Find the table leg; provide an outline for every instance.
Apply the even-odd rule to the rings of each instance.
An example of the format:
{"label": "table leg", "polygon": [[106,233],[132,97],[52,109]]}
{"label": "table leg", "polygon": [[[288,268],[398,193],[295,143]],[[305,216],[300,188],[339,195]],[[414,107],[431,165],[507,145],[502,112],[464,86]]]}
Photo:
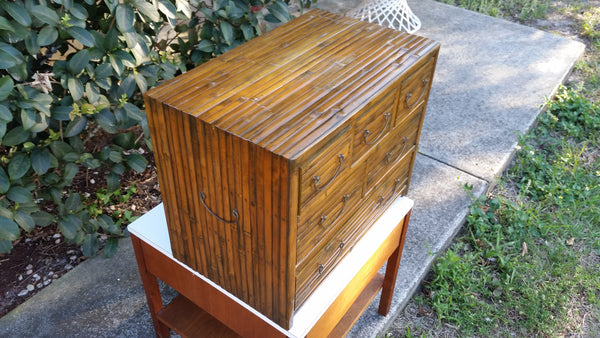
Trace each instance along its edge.
{"label": "table leg", "polygon": [[402,232],[398,246],[396,249],[388,259],[383,283],[378,312],[380,315],[385,316],[388,314],[390,309],[397,277],[398,270],[407,230],[411,212],[409,211],[404,219]]}
{"label": "table leg", "polygon": [[131,235],[134,250],[139,269],[140,275],[144,288],[152,320],[157,337],[161,338],[170,336],[170,332],[168,326],[159,321],[157,313],[163,308],[163,305],[157,278],[149,272],[146,266],[145,258],[141,240],[133,235]]}

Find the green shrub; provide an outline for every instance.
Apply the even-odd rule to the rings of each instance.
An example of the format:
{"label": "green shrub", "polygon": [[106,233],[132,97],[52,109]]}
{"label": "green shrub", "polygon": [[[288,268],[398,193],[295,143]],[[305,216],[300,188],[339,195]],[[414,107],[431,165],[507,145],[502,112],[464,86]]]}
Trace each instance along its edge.
{"label": "green shrub", "polygon": [[[67,241],[82,244],[84,255],[93,256],[101,246],[99,239],[101,234],[109,238],[107,255],[114,253],[115,238],[123,235],[122,229],[109,217],[90,210],[90,206],[73,187],[74,181],[88,170],[100,170],[107,175],[101,185],[109,194],[120,189],[120,176],[130,169],[140,172],[146,171],[147,161],[139,149],[146,143],[151,150],[141,94],[153,86],[238,45],[262,33],[266,22],[285,22],[291,18],[288,8],[290,1],[272,0],[218,0],[214,2],[193,0],[13,0],[0,0],[0,253],[10,252],[14,240],[18,239],[23,231],[56,223]],[[313,0],[296,0],[298,7],[308,7]]]}

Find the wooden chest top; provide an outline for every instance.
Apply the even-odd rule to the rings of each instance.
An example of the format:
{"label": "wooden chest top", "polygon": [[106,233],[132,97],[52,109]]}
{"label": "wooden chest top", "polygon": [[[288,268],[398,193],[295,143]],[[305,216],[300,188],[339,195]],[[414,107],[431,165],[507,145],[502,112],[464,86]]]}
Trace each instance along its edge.
{"label": "wooden chest top", "polygon": [[234,49],[150,91],[146,95],[169,106],[262,147],[288,159],[298,159],[331,130],[345,121],[376,93],[438,45],[430,40],[318,10],[312,10],[293,21]]}

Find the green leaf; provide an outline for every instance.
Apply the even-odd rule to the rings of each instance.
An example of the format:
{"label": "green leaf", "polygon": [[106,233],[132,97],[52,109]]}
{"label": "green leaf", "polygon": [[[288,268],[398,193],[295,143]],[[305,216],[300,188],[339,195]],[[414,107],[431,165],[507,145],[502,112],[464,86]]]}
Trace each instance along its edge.
{"label": "green leaf", "polygon": [[0,119],[0,142],[6,133],[7,125],[6,121]]}
{"label": "green leaf", "polygon": [[161,16],[156,7],[147,1],[143,0],[135,0],[134,3],[135,8],[142,14],[149,18],[152,22],[157,22],[161,21]]}
{"label": "green leaf", "polygon": [[87,124],[87,118],[84,116],[79,116],[74,119],[68,124],[63,133],[64,138],[65,137],[70,137],[75,136],[81,133],[86,126]]}
{"label": "green leaf", "polygon": [[70,115],[73,110],[73,106],[56,106],[51,109],[51,114],[52,118],[61,121],[69,121],[70,119]]}
{"label": "green leaf", "polygon": [[30,134],[29,132],[24,130],[21,126],[17,126],[10,130],[5,136],[3,140],[3,144],[6,146],[12,146],[24,143],[26,141],[29,139]]}
{"label": "green leaf", "polygon": [[83,241],[82,250],[83,254],[87,257],[92,257],[97,253],[98,249],[98,240],[96,235],[95,233],[93,234],[86,234]]}
{"label": "green leaf", "polygon": [[71,213],[81,210],[82,207],[81,198],[80,194],[76,193],[71,193],[67,198],[64,203],[65,211]]}
{"label": "green leaf", "polygon": [[126,4],[118,4],[115,11],[115,16],[118,30],[122,32],[128,32],[133,30],[134,21],[135,19],[135,15],[133,9],[130,5]]}
{"label": "green leaf", "polygon": [[62,141],[55,141],[50,144],[50,148],[53,154],[60,160],[62,160],[64,156],[68,153],[69,153],[73,152],[73,148],[67,143]]}
{"label": "green leaf", "polygon": [[122,59],[117,55],[113,54],[109,54],[109,60],[112,67],[117,76],[119,77],[123,74],[124,70],[124,67]]}
{"label": "green leaf", "polygon": [[76,215],[70,214],[66,216],[59,219],[57,223],[60,230],[63,235],[66,239],[71,241],[75,239],[79,230],[80,230],[82,226],[82,222]]}
{"label": "green leaf", "polygon": [[76,101],[82,98],[84,90],[83,84],[82,83],[78,78],[74,77],[69,77],[67,81],[67,86],[74,100]]}
{"label": "green leaf", "polygon": [[41,5],[31,6],[30,11],[33,16],[43,22],[49,25],[54,26],[58,25],[60,19],[56,12],[46,6]]}
{"label": "green leaf", "polygon": [[227,45],[231,46],[233,42],[234,38],[233,31],[233,27],[229,22],[225,21],[221,21],[219,25],[220,30]]}
{"label": "green leaf", "polygon": [[13,248],[12,241],[0,239],[0,254],[6,254],[10,253]]}
{"label": "green leaf", "polygon": [[92,35],[87,31],[83,28],[75,26],[71,26],[73,27],[66,28],[67,33],[68,33],[74,38],[82,44],[87,47],[93,47],[94,45],[94,40]]}
{"label": "green leaf", "polygon": [[0,103],[0,120],[2,120],[6,122],[8,122],[12,121],[13,117],[11,112],[10,111],[4,104]]}
{"label": "green leaf", "polygon": [[144,115],[144,113],[136,106],[128,102],[123,105],[123,108],[126,112],[129,118],[130,118],[136,121],[141,121]]}
{"label": "green leaf", "polygon": [[28,109],[22,109],[21,112],[21,119],[22,125],[24,130],[29,131],[34,126],[36,122],[36,118],[35,114],[32,110]]}
{"label": "green leaf", "polygon": [[73,55],[73,56],[67,63],[67,67],[73,75],[77,75],[89,64],[90,58],[89,52],[87,49],[83,49]]}
{"label": "green leaf", "polygon": [[2,17],[0,17],[0,30],[5,30],[11,32],[15,32],[13,26],[6,18]]}
{"label": "green leaf", "polygon": [[119,130],[116,125],[116,120],[113,114],[107,109],[103,109],[98,113],[94,115],[95,121],[106,131],[112,134],[118,133],[120,131]]}
{"label": "green leaf", "polygon": [[74,163],[69,163],[65,165],[65,167],[63,175],[63,179],[70,184],[70,183],[77,174],[79,169],[78,165]]}
{"label": "green leaf", "polygon": [[[4,76],[0,78],[0,101],[2,101],[6,100],[13,90],[14,83],[11,77],[9,76]],[[4,118],[4,120],[8,120],[6,119]]]}
{"label": "green leaf", "polygon": [[10,189],[7,193],[7,198],[12,201],[14,202],[21,203],[27,203],[32,201],[33,197],[30,191],[23,187],[18,186],[14,186],[10,188]]}
{"label": "green leaf", "polygon": [[3,216],[0,216],[0,239],[11,241],[18,239],[20,235],[20,230],[17,224],[13,221]]}
{"label": "green leaf", "polygon": [[27,10],[23,7],[18,4],[23,4],[21,1],[17,2],[6,1],[2,1],[2,7],[15,21],[23,26],[28,27],[31,25],[31,18],[29,15]]}
{"label": "green leaf", "polygon": [[10,188],[10,180],[4,169],[0,166],[0,194],[5,194]]}
{"label": "green leaf", "polygon": [[46,46],[50,45],[55,42],[58,37],[58,32],[55,27],[47,26],[43,27],[38,34],[38,44],[41,46]]}
{"label": "green leaf", "polygon": [[254,36],[254,29],[250,24],[246,22],[241,25],[241,29],[244,37],[246,41],[247,41],[251,40]]}
{"label": "green leaf", "polygon": [[40,49],[40,46],[37,40],[37,35],[35,32],[31,32],[29,36],[24,40],[26,47],[26,48],[29,53],[29,54],[34,55],[38,53]]}
{"label": "green leaf", "polygon": [[35,226],[35,222],[33,218],[28,214],[22,211],[17,211],[14,217],[14,221],[24,230],[29,233]]}
{"label": "green leaf", "polygon": [[88,16],[87,10],[81,5],[78,3],[73,3],[72,7],[69,10],[73,17],[80,20],[86,20]]}
{"label": "green leaf", "polygon": [[177,10],[175,6],[168,0],[158,0],[158,8],[160,12],[161,12],[168,18],[170,25],[174,27],[176,24],[176,18]]}
{"label": "green leaf", "polygon": [[39,210],[40,211],[33,212],[31,215],[36,225],[43,227],[47,226],[51,224],[55,221],[55,216],[47,212]]}
{"label": "green leaf", "polygon": [[206,40],[201,40],[196,48],[202,52],[211,53],[214,51],[214,43],[213,45],[212,41]]}
{"label": "green leaf", "polygon": [[106,179],[107,183],[107,188],[108,192],[113,192],[120,188],[120,180],[118,175],[113,172],[112,172],[108,174]]}
{"label": "green leaf", "polygon": [[31,152],[31,164],[33,169],[38,175],[42,175],[46,173],[50,167],[51,155],[48,149],[44,148],[45,149],[36,149]]}
{"label": "green leaf", "polygon": [[124,133],[121,133],[113,137],[113,143],[125,149],[133,149],[135,146],[135,142],[136,136],[134,132],[128,132]]}
{"label": "green leaf", "polygon": [[286,22],[290,20],[291,18],[289,14],[289,11],[286,4],[279,0],[277,0],[267,7],[270,14],[271,14],[279,20],[279,22]]}
{"label": "green leaf", "polygon": [[8,165],[8,175],[12,181],[16,180],[24,176],[30,168],[31,164],[30,157],[25,153],[17,153],[10,161]]}
{"label": "green leaf", "polygon": [[118,239],[116,238],[109,238],[106,242],[104,248],[104,253],[105,257],[109,258],[114,256],[116,254],[118,247]]}
{"label": "green leaf", "polygon": [[136,153],[128,155],[125,156],[125,161],[131,168],[140,173],[145,171],[146,169],[147,162],[145,158],[141,155]]}

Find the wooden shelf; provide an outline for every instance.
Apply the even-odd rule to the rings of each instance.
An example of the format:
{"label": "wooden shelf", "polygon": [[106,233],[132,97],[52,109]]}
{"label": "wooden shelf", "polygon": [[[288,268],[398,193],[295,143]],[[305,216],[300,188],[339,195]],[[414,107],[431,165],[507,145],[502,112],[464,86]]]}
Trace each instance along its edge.
{"label": "wooden shelf", "polygon": [[183,337],[214,338],[239,338],[240,336],[215,318],[182,295],[179,295],[174,299],[157,314],[160,321],[169,327],[174,329],[175,332]]}

